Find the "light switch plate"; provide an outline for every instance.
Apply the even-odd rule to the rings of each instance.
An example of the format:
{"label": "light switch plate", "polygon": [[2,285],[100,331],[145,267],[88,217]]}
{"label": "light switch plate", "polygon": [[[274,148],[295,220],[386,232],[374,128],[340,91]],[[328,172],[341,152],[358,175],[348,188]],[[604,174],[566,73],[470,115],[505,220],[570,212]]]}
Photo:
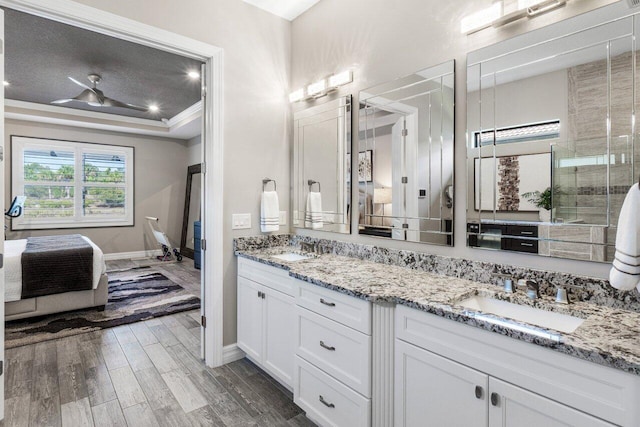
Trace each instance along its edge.
{"label": "light switch plate", "polygon": [[251,229],[251,214],[247,213],[248,214],[232,214],[232,229],[236,230],[241,229]]}
{"label": "light switch plate", "polygon": [[279,217],[280,215],[279,224],[280,225],[286,225],[287,223],[287,211],[280,211]]}

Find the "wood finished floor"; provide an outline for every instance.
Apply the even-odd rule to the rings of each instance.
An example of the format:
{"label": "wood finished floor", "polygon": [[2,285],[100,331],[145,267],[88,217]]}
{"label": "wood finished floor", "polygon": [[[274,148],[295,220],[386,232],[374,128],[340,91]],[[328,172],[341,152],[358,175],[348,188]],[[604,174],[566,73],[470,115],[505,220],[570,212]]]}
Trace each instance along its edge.
{"label": "wood finished floor", "polygon": [[[246,359],[215,369],[207,368],[200,359],[199,311],[192,311],[132,324],[11,349],[5,352],[5,419],[1,426],[193,426],[314,426],[294,403],[290,393]],[[161,267],[164,274],[182,285],[191,277],[191,290],[199,295],[199,272],[187,261],[180,264],[166,264]],[[109,269],[126,268],[122,262],[109,262]]]}

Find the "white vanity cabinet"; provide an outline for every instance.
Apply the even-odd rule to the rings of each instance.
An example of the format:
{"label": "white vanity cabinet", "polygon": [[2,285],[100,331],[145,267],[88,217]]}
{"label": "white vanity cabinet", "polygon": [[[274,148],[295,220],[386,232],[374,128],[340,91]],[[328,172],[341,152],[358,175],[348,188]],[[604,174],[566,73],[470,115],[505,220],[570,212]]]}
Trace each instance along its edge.
{"label": "white vanity cabinet", "polygon": [[396,348],[396,388],[397,398],[395,426],[426,426],[505,427],[562,427],[570,426],[591,427],[604,427],[613,425],[559,403],[492,377],[486,374],[450,360],[397,339]]}
{"label": "white vanity cabinet", "polygon": [[372,377],[371,322],[371,303],[364,300],[349,296],[301,281],[297,281],[296,310],[296,329],[295,338],[296,346],[294,394],[294,400],[306,413],[309,418],[322,426],[367,427],[371,425],[371,381]]}
{"label": "white vanity cabinet", "polygon": [[634,427],[640,425],[640,413],[637,402],[640,391],[640,377],[592,363],[537,346],[402,306],[397,306],[396,311],[394,426],[399,427],[457,425],[484,427],[553,427],[557,426],[598,427],[618,425]]}
{"label": "white vanity cabinet", "polygon": [[288,388],[293,389],[295,343],[294,338],[295,314],[294,281],[286,271],[242,258],[238,258],[237,307],[237,337],[238,347],[246,353],[247,357]]}

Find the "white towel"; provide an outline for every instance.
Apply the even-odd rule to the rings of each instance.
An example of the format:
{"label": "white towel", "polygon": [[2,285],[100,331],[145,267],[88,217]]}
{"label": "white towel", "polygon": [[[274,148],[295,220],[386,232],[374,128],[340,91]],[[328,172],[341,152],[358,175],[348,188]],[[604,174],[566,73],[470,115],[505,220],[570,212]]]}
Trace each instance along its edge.
{"label": "white towel", "polygon": [[640,190],[636,182],[630,189],[623,203],[618,222],[615,249],[616,247],[615,257],[609,276],[610,284],[614,287],[621,290],[631,290],[636,287],[640,290]]}
{"label": "white towel", "polygon": [[319,229],[323,227],[322,200],[320,192],[309,192],[307,199],[306,205],[305,220],[305,228]]}
{"label": "white towel", "polygon": [[273,232],[279,230],[279,203],[278,196],[276,191],[267,191],[262,193],[261,200],[261,214],[260,223],[262,232]]}

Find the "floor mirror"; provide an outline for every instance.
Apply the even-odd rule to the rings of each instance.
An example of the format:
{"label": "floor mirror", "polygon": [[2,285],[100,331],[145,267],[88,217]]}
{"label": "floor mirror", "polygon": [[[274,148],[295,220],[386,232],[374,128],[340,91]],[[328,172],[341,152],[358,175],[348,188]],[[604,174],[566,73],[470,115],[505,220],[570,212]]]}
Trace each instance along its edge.
{"label": "floor mirror", "polygon": [[196,164],[188,167],[184,209],[180,249],[181,254],[189,258],[194,259],[195,238],[199,240],[200,236],[195,236],[195,223],[200,221],[201,205],[201,164]]}

